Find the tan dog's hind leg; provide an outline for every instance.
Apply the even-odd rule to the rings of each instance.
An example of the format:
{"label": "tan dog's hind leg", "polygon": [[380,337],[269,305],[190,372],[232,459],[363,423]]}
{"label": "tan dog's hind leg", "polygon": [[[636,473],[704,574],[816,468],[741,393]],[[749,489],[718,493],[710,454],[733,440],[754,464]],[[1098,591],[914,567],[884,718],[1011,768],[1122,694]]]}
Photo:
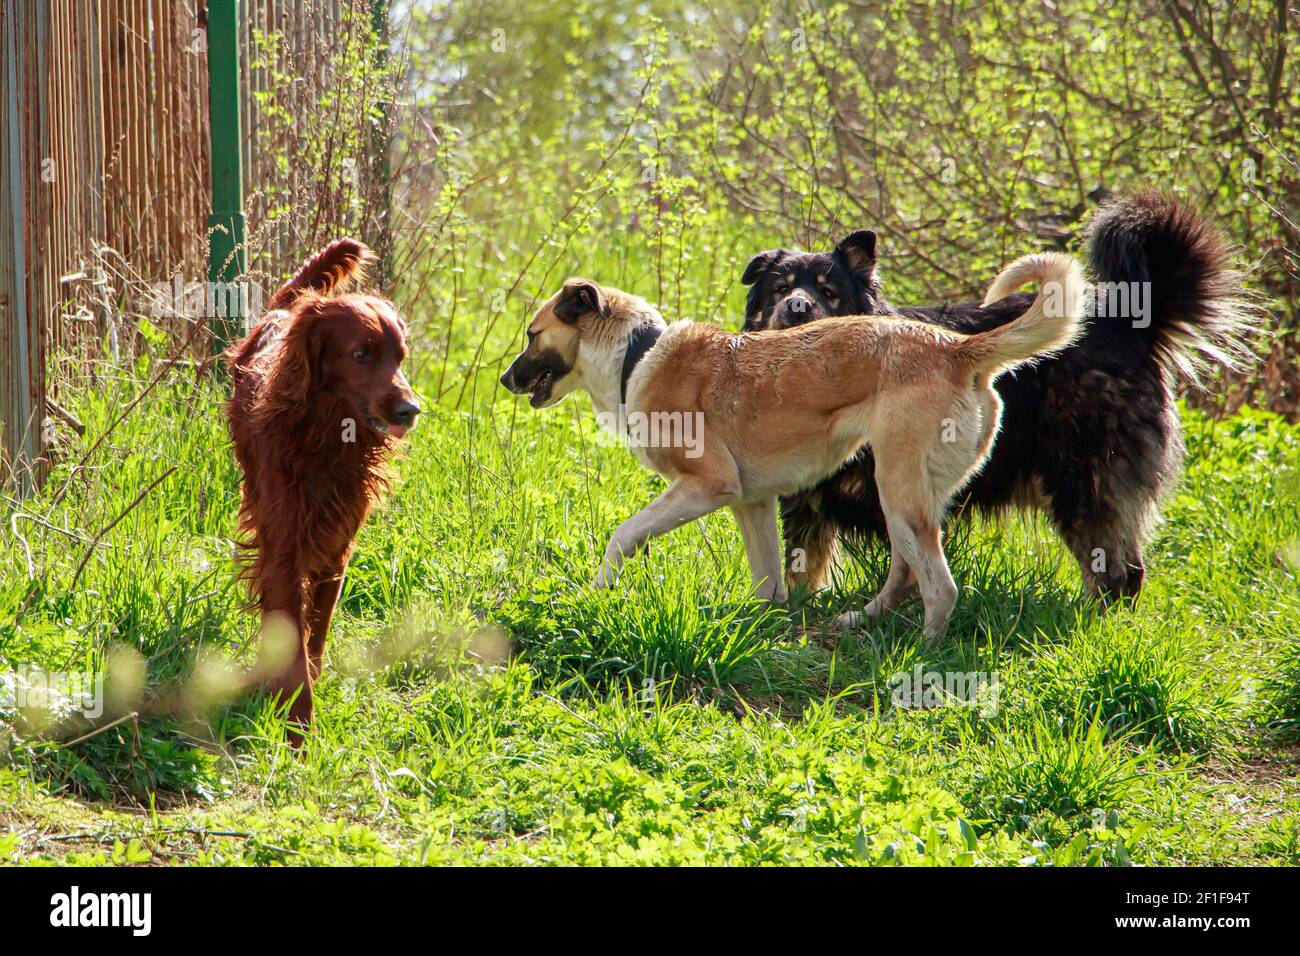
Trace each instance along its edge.
{"label": "tan dog's hind leg", "polygon": [[876,445],[876,480],[891,542],[891,571],[885,586],[866,611],[876,615],[897,605],[907,594],[907,578],[898,567],[900,556],[915,576],[925,608],[924,635],[933,642],[943,635],[959,592],[946,561],[941,542],[941,519],[957,482],[962,480],[978,457],[976,445],[984,430],[982,422],[965,420],[956,427],[957,442],[935,441],[926,429],[918,429],[913,425],[889,430]]}
{"label": "tan dog's hind leg", "polygon": [[739,526],[751,571],[757,597],[761,600],[770,600],[775,603],[783,603],[788,597],[786,586],[782,575],[782,558],[780,537],[776,517],[776,499],[770,499],[759,503],[733,504],[731,508]]}
{"label": "tan dog's hind leg", "polygon": [[[941,532],[937,524],[926,522],[917,526],[904,522],[897,532],[906,538],[905,548],[909,551],[915,550],[918,556],[913,568],[917,576],[925,610],[923,633],[928,640],[935,641],[943,637],[958,594],[958,590],[947,563],[941,544]],[[891,538],[895,532],[894,522],[890,522]],[[920,515],[912,520],[923,521]]]}
{"label": "tan dog's hind leg", "polygon": [[641,511],[621,524],[609,542],[593,586],[599,588],[609,587],[616,583],[623,562],[643,547],[649,540],[671,531],[729,504],[740,494],[739,478],[719,480],[694,476],[686,476],[674,481],[667,490]]}
{"label": "tan dog's hind leg", "polygon": [[916,576],[907,560],[900,550],[891,533],[891,554],[889,571],[886,582],[880,592],[867,606],[863,611],[848,612],[837,617],[836,624],[844,628],[856,627],[866,620],[876,620],[906,601],[917,590],[917,581]]}

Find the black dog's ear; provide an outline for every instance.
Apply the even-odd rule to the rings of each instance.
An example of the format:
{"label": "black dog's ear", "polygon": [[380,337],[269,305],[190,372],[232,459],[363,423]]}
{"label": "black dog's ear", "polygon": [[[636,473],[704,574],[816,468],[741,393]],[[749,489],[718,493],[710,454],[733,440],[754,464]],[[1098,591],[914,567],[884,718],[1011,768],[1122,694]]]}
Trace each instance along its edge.
{"label": "black dog's ear", "polygon": [[783,250],[778,249],[761,252],[752,257],[748,263],[741,278],[742,285],[753,285],[764,271],[768,270],[771,266],[782,254]]}
{"label": "black dog's ear", "polygon": [[569,279],[565,284],[553,310],[556,316],[568,322],[574,322],[584,315],[594,312],[606,318],[610,316],[611,312],[608,302],[599,286],[590,280],[582,279]]}
{"label": "black dog's ear", "polygon": [[875,285],[876,243],[877,237],[875,232],[870,230],[858,230],[846,237],[836,246],[835,255],[840,258],[851,271],[868,284]]}

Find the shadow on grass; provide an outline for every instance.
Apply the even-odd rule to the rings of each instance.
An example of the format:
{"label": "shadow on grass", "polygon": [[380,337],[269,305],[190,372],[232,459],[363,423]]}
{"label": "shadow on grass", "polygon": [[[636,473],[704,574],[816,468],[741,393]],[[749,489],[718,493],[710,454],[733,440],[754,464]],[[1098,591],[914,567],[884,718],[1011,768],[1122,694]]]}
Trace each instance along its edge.
{"label": "shadow on grass", "polygon": [[691,594],[675,596],[637,582],[625,589],[602,593],[579,586],[553,585],[547,593],[510,600],[495,610],[496,621],[512,639],[512,650],[538,672],[545,683],[573,693],[602,692],[621,687],[645,689],[671,680],[676,697],[706,698],[736,709],[776,710],[794,720],[812,703],[835,699],[837,707],[869,709],[888,705],[890,677],[914,669],[964,672],[995,669],[1002,655],[1066,640],[1101,609],[1058,584],[1053,572],[1012,577],[999,569],[961,569],[967,578],[947,636],[931,646],[920,634],[922,604],[913,600],[885,619],[845,631],[836,626],[835,617],[870,600],[866,592],[796,592],[782,608],[748,599],[698,604]]}
{"label": "shadow on grass", "polygon": [[[210,802],[228,793],[232,751],[228,743],[230,722],[253,721],[269,707],[260,695],[246,687],[244,672],[230,652],[236,612],[202,595],[178,603],[179,610],[155,609],[144,613],[128,601],[131,612],[111,619],[109,638],[89,650],[75,652],[65,667],[68,673],[51,675],[50,690],[31,698],[10,714],[0,714],[11,729],[0,740],[0,761],[29,777],[49,793],[95,805],[134,809],[164,808],[195,801]],[[74,693],[56,689],[59,677],[96,677]]]}
{"label": "shadow on grass", "polygon": [[3,759],[15,769],[21,771],[51,795],[72,798],[92,806],[135,809],[164,809],[194,801],[211,802],[228,793],[230,785],[222,769],[225,757],[218,749],[200,745],[179,721],[168,718],[131,718],[78,741],[32,740],[12,745]]}
{"label": "shadow on grass", "polygon": [[0,762],[23,774],[52,796],[75,800],[93,809],[146,810],[166,811],[198,803],[211,804],[232,794],[246,760],[256,748],[281,748],[290,753],[287,737],[287,704],[274,702],[262,691],[246,689],[190,714],[167,712],[179,689],[159,687],[152,694],[154,713],[107,714],[93,721],[67,722],[41,735],[12,739],[0,751]]}

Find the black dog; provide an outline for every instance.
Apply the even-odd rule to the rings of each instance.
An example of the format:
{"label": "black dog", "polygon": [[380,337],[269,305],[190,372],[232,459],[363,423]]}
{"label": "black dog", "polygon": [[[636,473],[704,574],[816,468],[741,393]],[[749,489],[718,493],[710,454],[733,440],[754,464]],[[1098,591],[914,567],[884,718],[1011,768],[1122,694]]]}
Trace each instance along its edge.
{"label": "black dog", "polygon": [[[1241,296],[1240,274],[1228,268],[1229,250],[1219,234],[1196,213],[1172,199],[1151,191],[1108,203],[1095,212],[1086,237],[1094,284],[1087,331],[1077,344],[1051,358],[1002,376],[995,385],[1004,403],[1002,427],[989,462],[956,499],[955,511],[995,513],[1012,506],[1044,508],[1080,565],[1088,593],[1106,598],[1138,595],[1144,579],[1143,548],[1157,517],[1158,501],[1180,469],[1184,450],[1174,392],[1176,372],[1192,375],[1205,358],[1233,364],[1250,356],[1243,342],[1253,312]],[[984,306],[974,303],[917,308],[892,308],[882,296],[876,272],[875,233],[861,230],[848,236],[831,253],[800,253],[781,249],[760,253],[749,262],[741,281],[750,286],[744,330],[780,329],[830,316],[895,314],[965,332],[986,330],[1020,315],[1034,298],[1027,292]],[[829,480],[781,501],[790,585],[824,587],[840,535],[886,538],[871,452],[866,447]]]}

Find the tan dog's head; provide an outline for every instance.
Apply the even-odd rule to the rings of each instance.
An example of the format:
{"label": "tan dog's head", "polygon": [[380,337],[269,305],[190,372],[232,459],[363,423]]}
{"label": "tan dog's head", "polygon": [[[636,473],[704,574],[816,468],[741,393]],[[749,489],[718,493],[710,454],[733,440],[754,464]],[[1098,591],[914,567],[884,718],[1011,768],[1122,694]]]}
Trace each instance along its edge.
{"label": "tan dog's head", "polygon": [[549,407],[582,384],[575,372],[578,364],[579,344],[589,323],[608,319],[612,313],[608,299],[599,285],[587,279],[571,278],[565,282],[562,288],[538,308],[527,329],[528,345],[501,377],[501,384],[515,394],[530,394],[530,404],[536,408]]}

